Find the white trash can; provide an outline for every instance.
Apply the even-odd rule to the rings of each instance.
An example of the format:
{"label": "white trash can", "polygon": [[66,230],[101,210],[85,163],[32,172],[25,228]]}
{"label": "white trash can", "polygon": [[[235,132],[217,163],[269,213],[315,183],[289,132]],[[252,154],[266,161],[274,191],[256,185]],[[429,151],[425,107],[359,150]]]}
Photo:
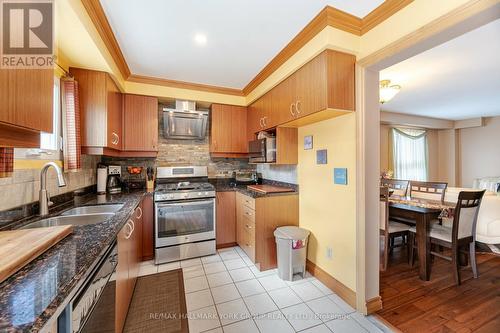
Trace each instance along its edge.
{"label": "white trash can", "polygon": [[310,232],[308,230],[293,226],[286,226],[282,227],[279,227],[273,232],[276,240],[277,248],[278,276],[283,280],[290,281],[291,282],[294,274],[301,273],[303,278],[305,276],[306,268],[307,243]]}

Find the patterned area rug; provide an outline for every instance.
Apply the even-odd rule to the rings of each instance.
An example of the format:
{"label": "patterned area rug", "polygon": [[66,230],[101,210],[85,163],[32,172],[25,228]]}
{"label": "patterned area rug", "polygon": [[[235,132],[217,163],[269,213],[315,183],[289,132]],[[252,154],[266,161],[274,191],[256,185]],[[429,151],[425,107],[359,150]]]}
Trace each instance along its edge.
{"label": "patterned area rug", "polygon": [[188,332],[188,325],[182,270],[180,269],[142,277],[138,278],[126,321],[124,331],[125,333],[164,332]]}

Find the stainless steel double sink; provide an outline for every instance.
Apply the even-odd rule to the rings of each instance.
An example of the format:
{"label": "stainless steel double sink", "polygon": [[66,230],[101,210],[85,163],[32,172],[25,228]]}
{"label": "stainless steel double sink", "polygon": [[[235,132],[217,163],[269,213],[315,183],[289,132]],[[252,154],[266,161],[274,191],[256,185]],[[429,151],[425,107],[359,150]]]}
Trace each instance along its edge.
{"label": "stainless steel double sink", "polygon": [[20,229],[27,229],[45,227],[69,225],[81,226],[82,225],[88,225],[102,223],[112,216],[123,207],[123,204],[109,204],[105,205],[82,206],[70,209],[62,213],[61,215],[40,220],[29,224]]}

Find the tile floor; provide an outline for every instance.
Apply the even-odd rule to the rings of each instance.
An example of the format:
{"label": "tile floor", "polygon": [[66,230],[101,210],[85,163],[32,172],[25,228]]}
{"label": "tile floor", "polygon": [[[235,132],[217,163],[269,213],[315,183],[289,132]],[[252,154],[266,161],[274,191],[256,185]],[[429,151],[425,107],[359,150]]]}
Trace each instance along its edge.
{"label": "tile floor", "polygon": [[302,279],[298,274],[292,282],[280,280],[276,270],[272,270],[260,272],[242,250],[238,247],[219,250],[215,255],[155,266],[153,262],[142,262],[140,268],[140,275],[148,275],[179,268],[183,269],[186,302],[188,312],[190,333],[206,332],[211,333],[243,333],[250,332],[271,333],[293,332],[316,333],[346,332],[350,333],[363,332],[390,332],[390,330],[373,317],[366,317],[358,313],[317,279],[308,274]]}

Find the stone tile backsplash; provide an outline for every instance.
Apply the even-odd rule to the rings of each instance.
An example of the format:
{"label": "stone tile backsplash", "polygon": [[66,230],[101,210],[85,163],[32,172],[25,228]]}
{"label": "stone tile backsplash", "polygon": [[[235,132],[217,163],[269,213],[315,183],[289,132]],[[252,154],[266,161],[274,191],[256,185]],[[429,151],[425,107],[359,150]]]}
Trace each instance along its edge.
{"label": "stone tile backsplash", "polygon": [[294,184],[298,184],[297,177],[297,165],[280,165],[262,164],[258,164],[257,171],[261,176],[264,179],[272,180],[287,183]]}
{"label": "stone tile backsplash", "polygon": [[[248,160],[244,159],[211,158],[209,151],[209,138],[207,135],[204,140],[178,140],[168,139],[163,136],[163,118],[162,109],[160,106],[159,111],[159,150],[157,158],[115,158],[103,157],[102,162],[108,165],[113,164],[122,166],[122,174],[125,179],[134,177],[127,174],[126,166],[140,166],[145,167],[150,166],[154,167],[163,166],[187,166],[191,165],[198,166],[208,166],[208,173],[210,178],[221,177],[225,178],[232,177],[235,170],[256,170],[256,165],[248,164]],[[145,177],[145,170],[140,177]],[[207,129],[208,133],[211,130]]]}
{"label": "stone tile backsplash", "polygon": [[[37,201],[40,187],[40,169],[15,169],[12,176],[8,178],[0,178],[0,211],[6,210],[12,208]],[[84,187],[96,184],[96,166],[100,159],[100,156],[82,156],[82,157],[82,169],[75,171],[65,173],[66,186],[61,188],[57,186],[56,173],[52,168],[48,170],[47,178],[48,176],[47,187],[50,195],[56,195],[72,191]]]}

